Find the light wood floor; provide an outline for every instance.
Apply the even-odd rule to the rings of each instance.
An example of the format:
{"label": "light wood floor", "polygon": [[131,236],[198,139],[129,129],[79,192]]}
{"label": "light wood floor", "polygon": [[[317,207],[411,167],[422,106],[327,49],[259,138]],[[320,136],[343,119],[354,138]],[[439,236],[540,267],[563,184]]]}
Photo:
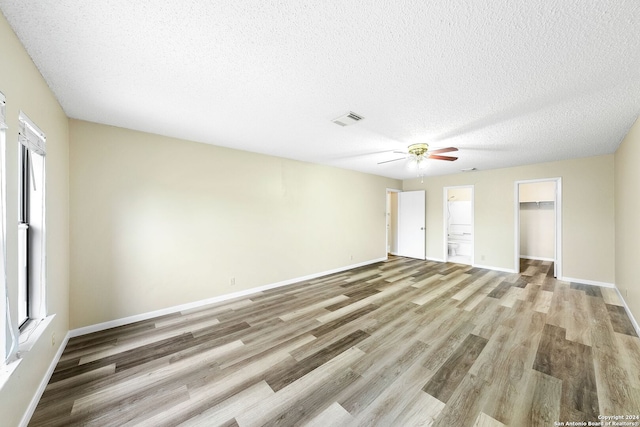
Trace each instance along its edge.
{"label": "light wood floor", "polygon": [[393,258],[385,262],[261,293],[217,305],[136,323],[70,340],[30,423],[34,426],[98,425],[105,426],[223,425],[228,426],[295,425],[335,426],[343,425],[384,426],[436,425],[441,426],[553,426],[554,422],[597,421],[598,415],[640,415],[640,342],[615,290],[558,281],[549,275],[551,263],[524,260],[522,274],[508,274],[461,265]]}

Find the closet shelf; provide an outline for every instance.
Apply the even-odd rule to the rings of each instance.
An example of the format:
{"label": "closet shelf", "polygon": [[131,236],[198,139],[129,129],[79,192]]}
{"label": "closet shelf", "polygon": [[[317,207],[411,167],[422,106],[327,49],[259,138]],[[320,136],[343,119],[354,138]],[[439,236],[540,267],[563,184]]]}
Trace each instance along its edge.
{"label": "closet shelf", "polygon": [[543,206],[554,206],[554,201],[544,200],[545,201],[540,200],[542,201],[522,201],[521,200],[520,205],[529,206],[534,206],[534,205],[538,207]]}

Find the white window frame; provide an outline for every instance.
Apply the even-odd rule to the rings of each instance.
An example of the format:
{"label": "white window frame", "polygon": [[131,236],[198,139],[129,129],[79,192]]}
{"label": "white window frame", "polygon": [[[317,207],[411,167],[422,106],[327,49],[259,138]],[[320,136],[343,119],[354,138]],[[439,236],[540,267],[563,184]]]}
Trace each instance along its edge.
{"label": "white window frame", "polygon": [[[45,166],[46,146],[46,136],[42,130],[21,111],[19,117],[20,132],[19,130],[20,158],[19,170],[20,178],[20,195],[24,191],[22,175],[28,173],[26,189],[37,188],[39,200],[32,199],[27,207],[30,215],[36,216],[40,223],[33,227],[33,218],[28,219],[31,223],[28,240],[28,317],[25,323],[21,318],[21,344],[27,339],[35,325],[29,325],[31,320],[41,320],[47,316],[46,299],[46,217],[45,212],[46,190],[46,170]],[[36,160],[42,164],[36,173],[34,168],[35,156],[42,156]],[[22,195],[19,202],[22,206]],[[28,171],[24,170],[26,164]],[[29,154],[25,159],[24,154]],[[33,208],[41,210],[39,212]],[[26,333],[27,337],[22,337]]]}

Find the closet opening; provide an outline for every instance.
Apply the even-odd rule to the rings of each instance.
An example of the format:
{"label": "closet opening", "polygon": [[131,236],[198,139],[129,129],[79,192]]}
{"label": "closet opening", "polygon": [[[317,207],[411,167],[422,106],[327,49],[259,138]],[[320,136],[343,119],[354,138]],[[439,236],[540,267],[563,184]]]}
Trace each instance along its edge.
{"label": "closet opening", "polygon": [[515,182],[516,222],[516,248],[515,271],[520,272],[526,271],[530,263],[539,264],[549,263],[549,275],[556,277],[561,277],[561,178],[550,178],[537,180],[519,181]]}

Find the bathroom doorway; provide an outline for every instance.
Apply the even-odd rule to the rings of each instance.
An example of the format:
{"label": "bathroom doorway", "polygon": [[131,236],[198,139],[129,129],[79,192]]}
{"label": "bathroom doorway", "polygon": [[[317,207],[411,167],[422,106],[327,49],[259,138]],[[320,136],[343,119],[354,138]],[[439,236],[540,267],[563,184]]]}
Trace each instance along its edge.
{"label": "bathroom doorway", "polygon": [[473,265],[474,261],[474,186],[444,187],[444,226],[445,236],[444,247],[445,261],[450,262]]}

